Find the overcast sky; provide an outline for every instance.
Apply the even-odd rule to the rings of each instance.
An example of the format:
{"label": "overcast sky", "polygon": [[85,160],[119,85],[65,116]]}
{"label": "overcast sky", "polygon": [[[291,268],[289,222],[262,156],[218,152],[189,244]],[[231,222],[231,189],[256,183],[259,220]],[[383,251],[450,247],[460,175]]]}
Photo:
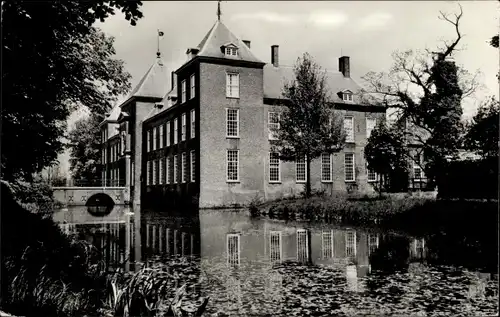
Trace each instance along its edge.
{"label": "overcast sky", "polygon": [[[280,46],[280,64],[293,65],[298,56],[308,51],[323,68],[338,69],[338,59],[341,54],[351,56],[351,73],[353,78],[358,79],[369,71],[387,71],[392,63],[391,53],[396,50],[435,48],[444,39],[455,39],[455,30],[451,24],[438,19],[439,11],[457,13],[459,9],[457,1],[388,1],[384,2],[370,1],[274,1],[222,1],[221,6],[223,23],[239,38],[251,41],[252,52],[264,62],[270,62],[271,51],[270,46],[276,44]],[[125,61],[127,70],[132,76],[132,86],[136,84],[154,61],[157,48],[157,28],[165,33],[159,44],[163,59],[171,70],[175,70],[186,60],[185,52],[188,47],[196,47],[217,19],[217,1],[145,1],[142,6],[143,18],[133,27],[120,12],[97,25],[107,34],[115,37],[116,57]],[[499,68],[499,50],[491,47],[488,42],[493,35],[498,34],[499,25],[498,14],[500,6],[498,1],[461,1],[464,13],[459,27],[464,35],[460,47],[464,49],[455,55],[456,62],[472,72],[480,69],[482,73],[479,79],[485,87],[476,96],[479,101],[488,95],[499,95],[499,88],[496,74]],[[477,103],[470,99],[464,107],[465,118],[473,115],[477,108]]]}

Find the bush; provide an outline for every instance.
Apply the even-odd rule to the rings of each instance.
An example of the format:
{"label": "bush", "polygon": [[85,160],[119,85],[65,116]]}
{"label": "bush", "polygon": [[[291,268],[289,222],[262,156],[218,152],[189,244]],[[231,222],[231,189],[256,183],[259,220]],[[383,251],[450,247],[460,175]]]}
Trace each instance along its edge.
{"label": "bush", "polygon": [[54,200],[53,191],[49,183],[41,178],[39,177],[34,179],[34,181],[29,183],[25,181],[19,181],[11,183],[4,183],[4,185],[8,186],[13,195],[15,200],[25,209],[33,213],[46,214],[50,214],[55,210],[61,208],[61,204]]}

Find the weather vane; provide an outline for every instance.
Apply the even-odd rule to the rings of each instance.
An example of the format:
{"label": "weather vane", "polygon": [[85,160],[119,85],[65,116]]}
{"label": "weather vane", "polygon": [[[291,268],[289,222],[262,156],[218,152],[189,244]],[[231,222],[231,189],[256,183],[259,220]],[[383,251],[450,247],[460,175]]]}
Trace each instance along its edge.
{"label": "weather vane", "polygon": [[222,15],[220,5],[221,4],[221,0],[218,0],[218,6],[217,13],[218,21],[220,21],[221,13]]}
{"label": "weather vane", "polygon": [[159,41],[160,43],[160,36],[161,38],[164,34],[163,32],[158,29],[157,32],[158,32],[157,41],[157,54],[156,52],[157,58],[160,58],[161,55]]}

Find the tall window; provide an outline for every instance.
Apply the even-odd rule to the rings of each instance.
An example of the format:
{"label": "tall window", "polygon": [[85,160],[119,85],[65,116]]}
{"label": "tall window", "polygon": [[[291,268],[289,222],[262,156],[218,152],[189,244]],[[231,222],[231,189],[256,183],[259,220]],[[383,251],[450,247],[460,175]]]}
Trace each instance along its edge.
{"label": "tall window", "polygon": [[271,262],[277,262],[281,261],[282,257],[282,241],[281,236],[282,238],[282,232],[280,231],[271,231],[270,234],[270,258]]}
{"label": "tall window", "polygon": [[185,141],[186,139],[186,113],[184,113],[182,114],[182,118],[181,135],[181,141]]}
{"label": "tall window", "polygon": [[157,160],[154,161],[153,174],[153,185],[157,185],[158,183],[158,179],[159,165],[159,161]]}
{"label": "tall window", "polygon": [[174,141],[173,143],[174,145],[178,143],[178,118],[175,118],[174,121]]}
{"label": "tall window", "polygon": [[326,153],[322,153],[321,158],[321,176],[322,182],[331,182],[332,180],[332,169],[331,154]]}
{"label": "tall window", "polygon": [[345,233],[346,243],[346,256],[352,258],[354,258],[356,255],[356,232],[354,231],[348,231]]}
{"label": "tall window", "polygon": [[423,174],[422,169],[420,166],[420,162],[421,162],[419,153],[415,153],[414,156],[413,170],[414,178],[415,180],[419,180],[423,178]]}
{"label": "tall window", "polygon": [[239,154],[238,150],[227,150],[227,181],[230,182],[235,182],[239,181]]}
{"label": "tall window", "polygon": [[239,137],[239,110],[237,109],[227,108],[226,111],[226,137],[237,138]]}
{"label": "tall window", "polygon": [[366,134],[367,140],[370,137],[372,132],[376,125],[376,119],[374,118],[366,118]]}
{"label": "tall window", "polygon": [[323,259],[329,259],[333,258],[333,231],[323,231],[322,234],[322,255]]}
{"label": "tall window", "polygon": [[280,182],[280,159],[278,153],[271,152],[269,156],[269,181],[272,182]]}
{"label": "tall window", "polygon": [[193,73],[190,77],[190,99],[191,99],[195,97],[195,76]]}
{"label": "tall window", "polygon": [[190,151],[190,155],[191,173],[191,182],[195,182],[196,180],[196,174],[195,170],[196,162],[195,151],[193,150],[194,151]]}
{"label": "tall window", "polygon": [[345,153],[344,167],[345,175],[345,181],[355,181],[355,170],[354,153]]}
{"label": "tall window", "polygon": [[174,155],[173,160],[173,183],[176,184],[177,182],[178,165],[178,160],[177,155]]}
{"label": "tall window", "polygon": [[191,124],[190,125],[190,137],[191,139],[195,138],[196,127],[195,122],[196,124],[195,109],[191,110],[190,115]]}
{"label": "tall window", "polygon": [[238,234],[227,234],[227,263],[231,266],[235,266],[240,264],[240,235]]}
{"label": "tall window", "polygon": [[151,132],[152,134],[151,130],[148,130],[146,134],[147,134],[147,143],[146,141],[147,148],[147,152],[150,152],[151,148]]}
{"label": "tall window", "polygon": [[183,80],[181,83],[181,93],[182,93],[181,97],[181,101],[183,104],[186,100],[186,80]]}
{"label": "tall window", "polygon": [[167,121],[166,126],[166,145],[167,147],[170,146],[171,138],[170,121]]}
{"label": "tall window", "polygon": [[186,152],[183,152],[182,155],[181,159],[182,161],[182,166],[181,177],[182,183],[184,183],[186,182],[187,170],[187,157]]}
{"label": "tall window", "polygon": [[164,147],[164,124],[162,124],[161,126],[160,124],[159,140],[159,147],[160,149]]}
{"label": "tall window", "polygon": [[146,178],[146,183],[148,186],[151,185],[151,161],[147,161],[147,165]]}
{"label": "tall window", "polygon": [[167,157],[166,160],[166,184],[170,184],[170,179],[171,179],[170,175],[171,167],[171,161],[170,157]]}
{"label": "tall window", "polygon": [[369,168],[367,164],[367,181],[369,182],[373,182],[377,181],[377,176],[376,172],[372,169]]}
{"label": "tall window", "polygon": [[276,140],[277,136],[277,131],[279,128],[279,113],[275,112],[268,112],[268,129],[269,137],[268,135],[269,140]]}
{"label": "tall window", "polygon": [[344,129],[346,133],[346,137],[345,142],[350,142],[350,143],[354,142],[354,118],[350,116],[346,116],[344,119]]}
{"label": "tall window", "polygon": [[308,246],[308,234],[307,230],[303,229],[299,229],[296,231],[297,243],[297,258],[298,262],[305,262],[307,261],[309,257]]}
{"label": "tall window", "polygon": [[370,234],[369,236],[368,234],[368,244],[369,250],[368,248],[369,254],[369,255],[375,252],[379,245],[379,236],[374,234]]}
{"label": "tall window", "polygon": [[160,159],[160,184],[165,184],[166,182],[166,162],[167,158],[165,157]]}
{"label": "tall window", "polygon": [[153,130],[153,139],[152,137],[153,144],[152,149],[153,151],[156,150],[157,146],[157,127],[154,127]]}
{"label": "tall window", "polygon": [[226,97],[233,98],[239,98],[239,74],[235,73],[227,73],[226,76]]}
{"label": "tall window", "polygon": [[307,178],[306,169],[306,160],[305,156],[301,156],[296,159],[296,182],[299,183],[306,182]]}

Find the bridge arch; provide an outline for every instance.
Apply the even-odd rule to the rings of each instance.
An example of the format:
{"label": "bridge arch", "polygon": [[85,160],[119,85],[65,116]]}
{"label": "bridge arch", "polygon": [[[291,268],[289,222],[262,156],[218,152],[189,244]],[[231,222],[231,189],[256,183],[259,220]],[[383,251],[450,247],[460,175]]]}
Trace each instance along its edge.
{"label": "bridge arch", "polygon": [[99,192],[101,193],[96,193],[90,196],[87,201],[85,205],[89,213],[93,214],[106,215],[110,213],[115,205],[115,203],[111,197],[107,193]]}

